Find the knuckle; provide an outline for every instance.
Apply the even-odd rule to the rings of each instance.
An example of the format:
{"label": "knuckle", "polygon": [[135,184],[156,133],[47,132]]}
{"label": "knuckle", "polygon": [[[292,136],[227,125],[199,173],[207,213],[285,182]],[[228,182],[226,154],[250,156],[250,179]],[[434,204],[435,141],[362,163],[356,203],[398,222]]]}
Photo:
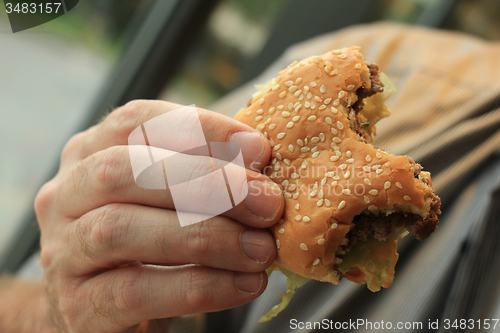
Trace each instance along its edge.
{"label": "knuckle", "polygon": [[126,140],[131,132],[140,124],[138,123],[139,115],[147,110],[150,102],[145,100],[135,100],[129,102],[123,106],[117,109],[109,116],[107,120],[109,125],[115,136],[118,136],[121,140]]}
{"label": "knuckle", "polygon": [[63,163],[75,156],[79,154],[84,136],[84,132],[80,132],[72,136],[68,141],[64,147],[61,154],[61,163]]}
{"label": "knuckle", "polygon": [[198,257],[201,257],[206,255],[211,251],[214,238],[214,231],[211,226],[212,219],[198,223],[198,225],[189,226],[189,229],[187,230],[187,234],[185,243],[189,252]]}
{"label": "knuckle", "polygon": [[121,236],[121,231],[119,225],[119,221],[122,215],[123,207],[119,204],[111,204],[106,206],[105,206],[98,212],[90,223],[91,226],[89,234],[90,239],[87,243],[84,235],[79,238],[83,241],[98,253],[112,253],[118,240]]}
{"label": "knuckle", "polygon": [[[111,299],[113,300],[113,304],[117,311],[121,313],[130,313],[140,308],[142,303],[143,295],[139,290],[142,288],[138,288],[140,276],[140,272],[128,271],[124,275],[120,282],[116,284],[111,290],[113,290],[113,295],[111,295]],[[150,290],[149,288],[145,290]]]}
{"label": "knuckle", "polygon": [[189,271],[185,284],[182,289],[183,294],[182,299],[190,313],[198,313],[208,309],[212,294],[211,289],[211,285],[207,277],[206,271],[203,269],[193,269]]}
{"label": "knuckle", "polygon": [[95,179],[98,191],[105,195],[111,195],[120,189],[123,183],[126,167],[126,163],[124,163],[126,156],[126,150],[122,147],[111,147],[100,153],[93,155],[91,163],[95,165],[91,168],[95,171]]}
{"label": "knuckle", "polygon": [[45,219],[50,208],[55,199],[56,193],[56,187],[53,179],[52,180],[43,185],[39,191],[35,199],[34,205],[35,211],[39,223],[41,227],[41,225]]}

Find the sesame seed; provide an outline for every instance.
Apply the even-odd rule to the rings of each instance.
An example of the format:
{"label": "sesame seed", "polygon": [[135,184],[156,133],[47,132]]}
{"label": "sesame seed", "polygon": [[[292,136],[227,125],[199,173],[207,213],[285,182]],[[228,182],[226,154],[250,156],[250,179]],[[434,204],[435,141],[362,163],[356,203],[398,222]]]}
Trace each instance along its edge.
{"label": "sesame seed", "polygon": [[291,119],[295,122],[297,121],[300,120],[300,116],[295,116]]}
{"label": "sesame seed", "polygon": [[326,117],[325,120],[326,123],[330,125],[334,124],[333,123],[331,118],[330,117]]}
{"label": "sesame seed", "polygon": [[313,261],[312,265],[315,266],[319,264],[320,260],[321,259],[317,258]]}
{"label": "sesame seed", "polygon": [[316,196],[317,192],[317,190],[314,190],[310,192],[310,197],[312,197]]}
{"label": "sesame seed", "polygon": [[303,90],[297,90],[294,94],[295,97],[299,97],[301,95],[302,91]]}
{"label": "sesame seed", "polygon": [[322,100],[319,96],[315,96],[314,99],[314,100],[318,102],[322,102]]}
{"label": "sesame seed", "polygon": [[282,155],[279,153],[277,153],[276,156],[278,160],[282,160]]}
{"label": "sesame seed", "polygon": [[[311,108],[313,111],[316,107],[316,104],[313,102],[311,102]],[[312,115],[311,117],[313,117]],[[314,117],[316,117],[315,115]]]}
{"label": "sesame seed", "polygon": [[300,209],[300,205],[298,202],[295,206],[295,209],[298,210]]}
{"label": "sesame seed", "polygon": [[292,110],[294,106],[293,107],[293,103],[290,102],[288,105],[288,110],[292,111],[290,110]]}
{"label": "sesame seed", "polygon": [[280,88],[280,84],[275,84],[277,85],[273,86],[272,90],[275,91],[279,89]]}
{"label": "sesame seed", "polygon": [[374,189],[373,189],[368,192],[369,194],[374,196],[378,194],[378,190]]}
{"label": "sesame seed", "polygon": [[290,165],[290,160],[289,159],[285,159],[283,160],[285,164]]}
{"label": "sesame seed", "polygon": [[293,195],[293,199],[297,199],[299,197],[300,193],[298,192],[297,192]]}
{"label": "sesame seed", "polygon": [[270,130],[273,130],[276,126],[276,124],[270,124],[269,127]]}
{"label": "sesame seed", "polygon": [[278,134],[277,137],[279,139],[283,139],[281,138],[285,137],[286,133],[284,132],[282,132]]}
{"label": "sesame seed", "polygon": [[335,99],[337,100],[334,100],[333,104],[334,106],[338,106],[340,103],[339,99]]}
{"label": "sesame seed", "polygon": [[333,50],[332,53],[335,54],[340,54],[341,52],[341,50],[339,49],[335,49],[337,50]]}
{"label": "sesame seed", "polygon": [[390,165],[390,162],[387,162],[385,163],[384,164],[385,167],[390,167],[391,163]]}
{"label": "sesame seed", "polygon": [[[325,198],[324,197],[324,193],[322,189],[320,189],[318,193],[318,197],[321,199]],[[326,182],[326,178],[323,178],[322,182],[321,183],[322,186],[324,186]],[[323,181],[324,179],[324,183]]]}
{"label": "sesame seed", "polygon": [[278,222],[279,224],[283,224],[285,221],[282,217]]}
{"label": "sesame seed", "polygon": [[288,124],[287,122],[286,128],[291,128],[295,125],[294,124],[293,122],[289,122]]}
{"label": "sesame seed", "polygon": [[379,152],[377,152],[376,155],[376,157],[380,159],[381,157],[382,159],[382,154]]}
{"label": "sesame seed", "polygon": [[331,204],[330,200],[326,199],[324,199],[325,206],[330,207],[331,205]]}
{"label": "sesame seed", "polygon": [[333,76],[334,75],[338,74],[339,72],[337,68],[334,69],[334,70],[329,73],[329,75]]}
{"label": "sesame seed", "polygon": [[364,200],[366,203],[370,203],[370,198],[368,196],[364,195]]}
{"label": "sesame seed", "polygon": [[296,215],[294,219],[297,221],[300,221],[301,219],[301,215]]}
{"label": "sesame seed", "polygon": [[299,177],[300,176],[296,173],[292,173],[291,176],[292,179],[298,179]]}
{"label": "sesame seed", "polygon": [[312,154],[312,158],[317,158],[319,156],[320,152],[316,152]]}
{"label": "sesame seed", "polygon": [[400,189],[402,189],[403,188],[400,182],[396,182],[395,184],[397,188],[398,187]]}
{"label": "sesame seed", "polygon": [[323,245],[325,241],[326,240],[322,238],[320,239],[319,239],[317,243],[320,245]]}
{"label": "sesame seed", "polygon": [[280,241],[281,240],[277,239],[276,240],[277,249],[280,249]]}
{"label": "sesame seed", "polygon": [[317,86],[316,81],[315,83],[314,81],[310,83],[311,88],[312,87],[316,87]]}
{"label": "sesame seed", "polygon": [[[318,151],[318,146],[316,146],[312,148],[311,151],[313,153]],[[311,140],[312,142],[312,139]]]}
{"label": "sesame seed", "polygon": [[320,92],[323,93],[327,92],[326,91],[326,88],[323,84],[320,88]]}
{"label": "sesame seed", "polygon": [[304,146],[304,144],[302,140],[300,139],[298,139],[297,142],[298,145],[302,147]]}
{"label": "sesame seed", "polygon": [[269,118],[263,123],[266,124],[267,124],[271,122],[271,118]]}
{"label": "sesame seed", "polygon": [[278,163],[277,161],[274,167],[274,170],[277,171],[281,168],[279,161]]}
{"label": "sesame seed", "polygon": [[305,251],[309,250],[308,249],[307,245],[303,243],[301,243],[300,246],[301,249]]}
{"label": "sesame seed", "polygon": [[372,185],[370,179],[366,178],[365,177],[364,182],[366,185]]}
{"label": "sesame seed", "polygon": [[343,192],[343,194],[347,195],[351,195],[351,190],[347,189],[345,189],[341,192]]}
{"label": "sesame seed", "polygon": [[314,115],[310,116],[307,118],[309,121],[314,121],[318,118]]}
{"label": "sesame seed", "polygon": [[291,198],[291,194],[287,192],[284,192],[284,197],[287,199]]}
{"label": "sesame seed", "polygon": [[368,211],[369,210],[373,212],[376,212],[378,209],[379,208],[375,205],[371,205],[368,207]]}
{"label": "sesame seed", "polygon": [[289,191],[294,191],[295,190],[297,185],[295,184],[291,184],[288,188]]}
{"label": "sesame seed", "polygon": [[288,147],[290,152],[294,153],[292,152],[294,152],[294,147],[291,143]]}
{"label": "sesame seed", "polygon": [[303,147],[299,150],[302,152],[306,152],[310,151],[310,148],[308,147]]}
{"label": "sesame seed", "polygon": [[316,143],[320,140],[319,137],[313,137],[311,140],[312,143]]}
{"label": "sesame seed", "polygon": [[297,86],[300,82],[301,84],[302,78],[300,77],[298,77],[295,82],[295,83]]}
{"label": "sesame seed", "polygon": [[310,222],[310,218],[308,216],[304,216],[302,219],[302,221],[308,223],[306,222]]}
{"label": "sesame seed", "polygon": [[330,103],[332,100],[331,98],[328,98],[324,100],[324,104],[326,105]]}
{"label": "sesame seed", "polygon": [[277,159],[278,158],[273,158],[272,162],[270,163],[274,165],[275,163],[276,165]]}
{"label": "sesame seed", "polygon": [[366,161],[369,162],[372,160],[371,156],[369,155],[368,154],[365,158]]}
{"label": "sesame seed", "polygon": [[257,116],[255,119],[255,121],[259,121],[262,120],[263,117],[261,116]]}
{"label": "sesame seed", "polygon": [[347,88],[348,92],[349,91],[353,90],[355,86],[351,84],[352,85],[348,85]]}
{"label": "sesame seed", "polygon": [[332,141],[335,143],[340,143],[342,140],[338,137],[334,137]]}
{"label": "sesame seed", "polygon": [[287,81],[286,80],[285,85],[289,87],[293,85],[293,81]]}
{"label": "sesame seed", "polygon": [[305,108],[309,108],[310,106],[310,102],[306,101],[305,104]]}
{"label": "sesame seed", "polygon": [[290,116],[290,113],[287,111],[283,111],[282,113],[282,117],[286,118]]}
{"label": "sesame seed", "polygon": [[246,111],[245,114],[246,115],[248,116],[251,115],[252,111],[248,110],[250,111]]}
{"label": "sesame seed", "polygon": [[342,59],[348,58],[347,57],[347,55],[345,54],[341,54],[337,55],[337,58]]}
{"label": "sesame seed", "polygon": [[376,172],[378,174],[382,173],[383,171],[383,169],[377,169]]}
{"label": "sesame seed", "polygon": [[260,115],[263,114],[264,110],[262,109],[260,109],[255,112]]}
{"label": "sesame seed", "polygon": [[276,172],[272,172],[272,174],[270,176],[271,180],[272,179],[276,178],[277,174]]}
{"label": "sesame seed", "polygon": [[301,166],[303,170],[304,169],[307,167],[307,161],[303,161]]}
{"label": "sesame seed", "polygon": [[271,107],[269,110],[269,113],[272,114],[274,113],[276,108],[275,107]]}
{"label": "sesame seed", "polygon": [[332,181],[331,185],[332,187],[337,185],[338,182],[336,181]]}
{"label": "sesame seed", "polygon": [[344,126],[342,123],[343,122],[337,121],[337,127],[340,131],[341,130],[345,127]]}
{"label": "sesame seed", "polygon": [[333,177],[334,176],[334,172],[332,171],[325,173],[325,177]]}
{"label": "sesame seed", "polygon": [[313,60],[315,63],[319,63],[321,57],[317,56],[316,55],[313,59]]}
{"label": "sesame seed", "polygon": [[355,66],[356,69],[359,69],[363,66],[359,63],[357,63]]}
{"label": "sesame seed", "polygon": [[338,209],[342,209],[346,206],[346,202],[347,201],[343,200],[339,203],[338,208]]}
{"label": "sesame seed", "polygon": [[350,171],[348,171],[344,174],[344,178],[347,179],[349,178],[351,174]]}
{"label": "sesame seed", "polygon": [[338,133],[337,129],[333,128],[331,128],[331,130],[332,134],[337,135]]}
{"label": "sesame seed", "polygon": [[281,148],[281,144],[276,144],[273,148],[275,151],[280,149]]}
{"label": "sesame seed", "polygon": [[284,187],[288,186],[289,182],[288,180],[285,180],[280,184]]}
{"label": "sesame seed", "polygon": [[282,228],[278,230],[278,233],[283,234],[284,234],[284,230],[285,232],[284,228]]}
{"label": "sesame seed", "polygon": [[370,167],[368,166],[364,166],[362,167],[365,172],[370,172]]}
{"label": "sesame seed", "polygon": [[298,89],[298,87],[294,85],[290,86],[288,90],[290,91],[289,92],[293,93],[294,92]]}
{"label": "sesame seed", "polygon": [[331,111],[333,114],[337,114],[338,112],[338,110],[334,107],[332,105],[331,110]]}
{"label": "sesame seed", "polygon": [[330,161],[334,162],[338,160],[340,157],[338,156],[331,156],[330,159]]}
{"label": "sesame seed", "polygon": [[283,105],[279,105],[278,104],[277,109],[280,110],[284,109],[284,106]]}
{"label": "sesame seed", "polygon": [[372,170],[376,170],[380,168],[382,166],[380,165],[373,165],[372,168]]}
{"label": "sesame seed", "polygon": [[286,91],[282,91],[279,95],[280,98],[284,98],[286,95]]}
{"label": "sesame seed", "polygon": [[334,153],[338,156],[341,157],[342,155],[342,153],[340,152],[338,147],[335,147],[336,152]]}
{"label": "sesame seed", "polygon": [[304,95],[302,94],[300,94],[299,99],[299,101],[302,101],[304,97]]}
{"label": "sesame seed", "polygon": [[319,207],[323,205],[324,200],[322,199],[321,199],[317,201],[317,206]]}
{"label": "sesame seed", "polygon": [[309,92],[310,88],[308,86],[304,86],[304,90],[305,92]]}
{"label": "sesame seed", "polygon": [[325,141],[325,137],[324,133],[320,133],[319,136],[320,139],[323,143]]}
{"label": "sesame seed", "polygon": [[412,199],[407,195],[405,195],[404,198],[405,201],[409,201]]}
{"label": "sesame seed", "polygon": [[334,222],[333,224],[332,222],[331,229],[336,229],[338,227],[338,223],[337,222]]}
{"label": "sesame seed", "polygon": [[274,147],[274,140],[272,139],[269,140],[270,142],[271,147]]}
{"label": "sesame seed", "polygon": [[348,163],[354,163],[354,159],[352,158],[348,159],[345,161]]}
{"label": "sesame seed", "polygon": [[263,130],[265,126],[264,124],[259,124],[256,128],[259,130]]}
{"label": "sesame seed", "polygon": [[339,169],[343,170],[347,168],[347,165],[345,164],[341,164],[339,167]]}
{"label": "sesame seed", "polygon": [[391,185],[391,182],[390,181],[386,181],[384,184],[384,189],[389,189]]}
{"label": "sesame seed", "polygon": [[339,92],[338,97],[340,99],[344,97],[345,95],[345,90],[344,92],[343,90]]}

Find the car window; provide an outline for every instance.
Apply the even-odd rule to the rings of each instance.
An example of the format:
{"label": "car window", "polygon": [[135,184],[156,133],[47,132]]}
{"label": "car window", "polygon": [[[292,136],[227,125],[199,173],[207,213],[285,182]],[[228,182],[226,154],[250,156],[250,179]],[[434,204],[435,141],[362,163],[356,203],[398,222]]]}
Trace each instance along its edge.
{"label": "car window", "polygon": [[127,45],[127,27],[152,1],[132,0],[110,1],[88,0],[79,2],[77,6],[66,14],[50,22],[22,32],[12,33],[4,6],[0,4],[0,157],[0,257],[9,242],[16,228],[31,210],[35,194],[55,167],[64,143],[88,121],[90,107],[103,87],[107,77]]}

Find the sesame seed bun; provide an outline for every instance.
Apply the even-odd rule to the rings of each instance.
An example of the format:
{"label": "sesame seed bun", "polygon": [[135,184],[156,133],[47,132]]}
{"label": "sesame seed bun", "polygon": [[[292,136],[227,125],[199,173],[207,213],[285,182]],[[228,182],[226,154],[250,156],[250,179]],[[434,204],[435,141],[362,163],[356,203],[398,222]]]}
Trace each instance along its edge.
{"label": "sesame seed bun", "polygon": [[[390,242],[391,247],[384,245],[386,250],[370,250],[386,259],[392,261],[383,277],[372,283],[370,289],[375,291],[392,283],[397,257],[394,238],[389,235],[393,230],[403,231],[407,229],[419,239],[425,239],[437,226],[440,202],[432,187],[430,173],[421,171],[420,166],[407,156],[397,156],[374,147],[371,142],[377,119],[382,118],[362,113],[367,104],[381,112],[388,111],[384,104],[370,101],[371,97],[382,94],[383,85],[379,80],[378,67],[366,64],[357,46],[333,51],[292,64],[264,86],[249,100],[248,107],[237,114],[236,119],[263,132],[273,146],[271,162],[263,171],[283,188],[286,206],[282,219],[270,229],[276,240],[278,251],[277,264],[301,276],[337,284],[343,276],[359,284],[369,280],[369,273],[359,265],[340,270],[342,262],[353,249],[369,239],[376,239],[383,244]],[[360,126],[369,118],[368,126]]]}

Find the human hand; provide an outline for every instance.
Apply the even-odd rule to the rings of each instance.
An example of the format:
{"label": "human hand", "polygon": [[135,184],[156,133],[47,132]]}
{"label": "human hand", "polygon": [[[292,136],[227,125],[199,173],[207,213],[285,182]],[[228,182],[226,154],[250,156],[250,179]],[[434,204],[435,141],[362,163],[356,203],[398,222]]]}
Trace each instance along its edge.
{"label": "human hand", "polygon": [[[165,332],[169,320],[156,320],[188,314],[217,311],[245,304],[259,296],[267,286],[267,277],[263,271],[271,265],[276,255],[274,238],[264,229],[276,223],[283,211],[284,201],[279,187],[258,171],[267,164],[271,148],[267,140],[256,130],[220,114],[197,109],[207,142],[228,141],[240,145],[246,166],[252,165],[252,170],[246,170],[249,192],[245,200],[220,216],[192,225],[180,228],[170,190],[145,190],[135,184],[128,153],[127,141],[130,133],[146,121],[181,106],[161,101],[134,101],[112,112],[103,122],[73,137],[64,149],[58,174],[41,189],[34,203],[41,230],[41,257],[52,315],[57,328],[64,332]],[[198,167],[196,156],[191,156],[181,167],[189,173]],[[149,325],[138,325],[149,321]]]}

